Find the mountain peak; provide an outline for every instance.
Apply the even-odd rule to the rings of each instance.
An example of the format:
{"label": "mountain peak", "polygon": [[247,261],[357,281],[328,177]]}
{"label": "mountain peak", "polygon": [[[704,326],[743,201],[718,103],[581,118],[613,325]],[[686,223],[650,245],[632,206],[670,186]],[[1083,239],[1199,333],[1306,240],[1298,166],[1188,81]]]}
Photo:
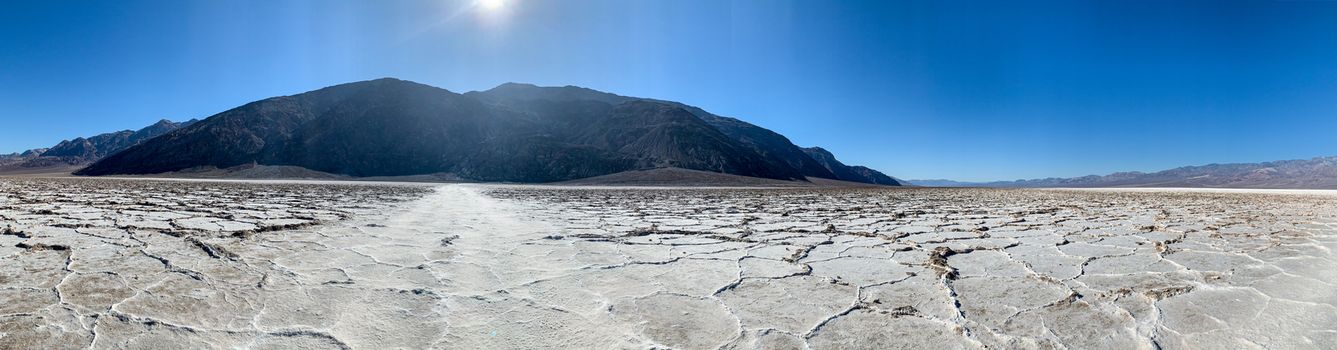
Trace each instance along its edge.
{"label": "mountain peak", "polygon": [[381,78],[374,79],[363,81],[364,82],[376,82],[385,83],[406,82],[413,82],[411,81],[405,80],[393,77],[383,77]]}
{"label": "mountain peak", "polygon": [[814,147],[809,147],[803,148],[807,151],[818,153],[827,156],[832,157],[832,159],[834,159],[834,155],[829,151],[821,147],[817,146],[812,146]]}
{"label": "mountain peak", "polygon": [[505,82],[493,88],[488,90],[488,91],[500,89],[517,89],[540,88],[537,85],[528,83],[510,82]]}
{"label": "mountain peak", "polygon": [[142,132],[148,130],[164,129],[165,128],[175,129],[179,124],[167,119],[160,119],[160,120],[150,125],[145,127],[138,130],[138,132]]}
{"label": "mountain peak", "polygon": [[484,100],[495,102],[506,101],[530,101],[539,100],[562,101],[590,101],[615,104],[637,99],[573,85],[559,86],[539,86],[535,84],[508,82],[488,90],[469,92],[468,95]]}
{"label": "mountain peak", "polygon": [[400,79],[391,77],[380,78],[339,84],[307,92],[346,90],[350,88],[377,88],[390,86],[395,87],[427,88],[446,91],[445,89],[413,81]]}
{"label": "mountain peak", "polygon": [[444,90],[444,89],[426,84],[421,83],[414,81],[390,77],[380,78],[366,81],[350,83],[351,84],[389,85],[397,85],[410,86],[425,87]]}
{"label": "mountain peak", "polygon": [[484,91],[515,89],[528,90],[580,90],[601,93],[607,93],[605,92],[589,88],[575,85],[551,86],[542,86],[530,83],[514,82],[505,82],[491,89]]}

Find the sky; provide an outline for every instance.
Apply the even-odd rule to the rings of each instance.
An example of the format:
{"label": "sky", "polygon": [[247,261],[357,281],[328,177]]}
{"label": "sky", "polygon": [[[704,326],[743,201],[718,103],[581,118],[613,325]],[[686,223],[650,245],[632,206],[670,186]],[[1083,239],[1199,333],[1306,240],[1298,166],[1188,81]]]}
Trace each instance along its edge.
{"label": "sky", "polygon": [[1186,165],[1295,159],[1337,155],[1337,1],[909,1],[651,0],[211,1],[177,0],[78,1],[50,0],[0,2],[0,154],[50,146],[64,139],[145,126],[157,120],[203,118],[257,99],[298,93],[347,82],[394,76],[459,92],[487,89],[505,82],[582,86],[624,95],[675,100],[773,129],[801,146],[823,146],[847,163],[866,165],[903,179],[1001,180],[1160,170]]}

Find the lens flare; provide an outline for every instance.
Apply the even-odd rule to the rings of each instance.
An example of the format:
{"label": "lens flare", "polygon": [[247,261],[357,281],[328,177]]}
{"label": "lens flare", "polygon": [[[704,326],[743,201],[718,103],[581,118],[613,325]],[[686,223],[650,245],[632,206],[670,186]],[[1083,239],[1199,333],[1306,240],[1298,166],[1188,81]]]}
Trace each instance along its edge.
{"label": "lens flare", "polygon": [[505,0],[478,0],[478,4],[482,9],[490,11],[495,11],[505,7]]}

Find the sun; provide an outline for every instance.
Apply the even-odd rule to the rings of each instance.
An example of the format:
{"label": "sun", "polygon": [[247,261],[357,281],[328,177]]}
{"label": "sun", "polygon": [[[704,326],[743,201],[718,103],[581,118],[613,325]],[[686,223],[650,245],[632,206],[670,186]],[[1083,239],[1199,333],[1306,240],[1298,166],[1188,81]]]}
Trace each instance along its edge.
{"label": "sun", "polygon": [[506,6],[505,0],[478,0],[478,5],[485,10],[490,11],[494,11],[499,10]]}

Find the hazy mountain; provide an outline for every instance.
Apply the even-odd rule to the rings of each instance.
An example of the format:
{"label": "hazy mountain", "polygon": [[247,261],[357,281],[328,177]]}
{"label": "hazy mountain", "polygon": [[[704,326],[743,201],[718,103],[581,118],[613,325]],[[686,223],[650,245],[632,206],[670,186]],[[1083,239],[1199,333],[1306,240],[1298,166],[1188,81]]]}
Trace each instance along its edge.
{"label": "hazy mountain", "polygon": [[24,162],[38,157],[48,149],[45,148],[26,150],[25,152],[19,152],[7,154],[0,154],[0,167],[4,167],[17,164],[20,164]]}
{"label": "hazy mountain", "polygon": [[913,184],[925,186],[1017,187],[1201,187],[1224,188],[1286,188],[1309,189],[1337,189],[1337,157],[1320,157],[1306,160],[1291,160],[1257,163],[1214,164],[1198,166],[1189,166],[1151,173],[1135,172],[1123,172],[1100,176],[1093,175],[1073,178],[1053,178],[979,183],[955,182],[951,185],[933,180],[910,180]]}
{"label": "hazy mountain", "polygon": [[906,180],[911,184],[919,186],[934,187],[986,187],[985,183],[975,182],[966,182],[944,179],[917,179],[913,180]]}
{"label": "hazy mountain", "polygon": [[164,119],[136,131],[126,130],[102,134],[86,138],[81,137],[61,142],[41,154],[42,157],[56,157],[73,163],[91,162],[139,143],[185,126],[193,124],[195,120],[178,123]]}
{"label": "hazy mountain", "polygon": [[[575,179],[640,169],[679,168],[783,180],[800,180],[810,177],[836,178],[834,174],[781,135],[735,119],[720,117],[682,103],[626,97],[578,87],[545,87],[508,83],[486,91],[461,94],[421,84],[389,78],[339,85],[295,95],[260,100],[214,115],[200,122],[153,139],[106,158],[78,172],[82,175],[149,174],[203,167],[225,168],[248,164],[296,166],[329,173],[356,176],[394,176],[428,174],[449,174],[467,179],[486,181],[543,182]],[[865,178],[880,179],[886,176],[864,167]]]}
{"label": "hazy mountain", "polygon": [[820,147],[809,147],[802,150],[820,164],[827,170],[834,174],[834,179],[846,181],[877,184],[896,186],[906,185],[891,177],[871,169],[860,166],[849,166],[838,161],[832,153]]}
{"label": "hazy mountain", "polygon": [[63,141],[49,148],[34,149],[21,153],[6,155],[0,155],[0,165],[9,168],[32,168],[83,165],[88,164],[142,142],[192,124],[197,120],[192,120],[178,123],[163,119],[153,124],[137,130],[125,130],[97,135],[89,137],[81,137]]}

